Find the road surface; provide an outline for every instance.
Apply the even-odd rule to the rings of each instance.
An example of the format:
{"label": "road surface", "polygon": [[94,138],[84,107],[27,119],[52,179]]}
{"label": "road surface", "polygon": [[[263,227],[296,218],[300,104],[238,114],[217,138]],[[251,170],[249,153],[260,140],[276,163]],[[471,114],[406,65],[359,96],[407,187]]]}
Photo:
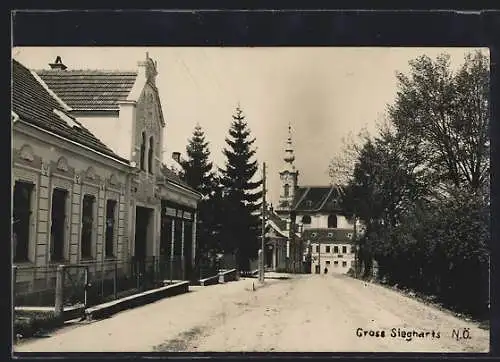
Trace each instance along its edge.
{"label": "road surface", "polygon": [[[237,352],[248,351],[273,352],[487,352],[489,348],[489,332],[478,328],[476,324],[458,319],[450,313],[438,310],[383,287],[353,279],[345,276],[303,275],[287,280],[271,280],[253,290],[252,283],[258,284],[256,279],[246,279],[221,285],[205,287],[193,287],[191,292],[120,313],[108,319],[80,324],[61,329],[49,337],[30,340],[15,346],[15,351],[26,352],[77,352],[119,352],[182,351]],[[409,338],[402,333],[411,333]]]}

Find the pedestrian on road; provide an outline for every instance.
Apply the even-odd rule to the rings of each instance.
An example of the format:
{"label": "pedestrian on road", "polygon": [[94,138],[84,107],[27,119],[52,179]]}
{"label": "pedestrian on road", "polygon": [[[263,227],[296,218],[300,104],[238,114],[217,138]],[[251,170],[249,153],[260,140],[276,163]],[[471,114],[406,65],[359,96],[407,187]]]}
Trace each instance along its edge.
{"label": "pedestrian on road", "polygon": [[324,272],[324,274],[327,274],[328,273],[328,269],[329,268],[325,267]]}

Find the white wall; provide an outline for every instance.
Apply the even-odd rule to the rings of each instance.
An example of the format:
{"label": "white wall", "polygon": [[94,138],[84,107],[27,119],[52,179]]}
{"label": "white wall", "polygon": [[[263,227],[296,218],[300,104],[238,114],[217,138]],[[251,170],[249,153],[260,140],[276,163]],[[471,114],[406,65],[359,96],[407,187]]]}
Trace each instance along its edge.
{"label": "white wall", "polygon": [[128,160],[131,160],[132,124],[135,106],[127,104],[121,106],[120,117],[114,116],[93,116],[77,117],[77,120],[83,124],[92,133],[118,155]]}
{"label": "white wall", "polygon": [[[304,229],[313,228],[318,228],[322,229],[324,228],[328,228],[328,218],[330,214],[315,214],[311,216],[311,224],[303,224]],[[337,215],[337,228],[344,229],[353,229],[353,223],[350,223],[346,217],[342,215]],[[297,223],[302,225],[302,219],[303,215],[300,213],[297,217]]]}
{"label": "white wall", "polygon": [[[311,273],[315,273],[316,266],[320,264],[320,270],[323,274],[325,266],[328,270],[328,274],[333,274],[338,273],[342,274],[347,272],[353,266],[355,258],[355,253],[353,253],[351,249],[352,245],[344,243],[321,244],[320,254],[316,252],[318,243],[312,243],[312,254]],[[339,250],[339,253],[334,253],[334,246],[338,246]],[[344,246],[346,247],[346,253],[341,252]],[[330,246],[330,252],[326,252],[326,247]]]}

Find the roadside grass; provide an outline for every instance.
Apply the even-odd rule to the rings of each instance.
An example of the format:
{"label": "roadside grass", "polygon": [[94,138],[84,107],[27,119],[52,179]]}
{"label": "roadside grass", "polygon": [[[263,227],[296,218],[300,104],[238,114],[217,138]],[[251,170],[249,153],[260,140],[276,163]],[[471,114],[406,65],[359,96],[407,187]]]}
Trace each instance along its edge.
{"label": "roadside grass", "polygon": [[14,311],[14,318],[13,328],[14,336],[14,343],[17,343],[21,339],[37,336],[61,327],[65,322],[61,319],[56,317],[53,311]]}
{"label": "roadside grass", "polygon": [[473,322],[478,324],[478,328],[485,330],[490,330],[490,320],[482,318],[456,310],[452,307],[448,306],[441,302],[440,302],[438,297],[434,295],[429,295],[409,289],[399,287],[398,285],[391,285],[383,282],[375,278],[369,278],[357,277],[351,273],[347,273],[348,276],[354,279],[378,285],[391,290],[396,291],[408,297],[421,302],[426,305],[431,306],[441,311],[449,313],[456,317],[468,322]]}

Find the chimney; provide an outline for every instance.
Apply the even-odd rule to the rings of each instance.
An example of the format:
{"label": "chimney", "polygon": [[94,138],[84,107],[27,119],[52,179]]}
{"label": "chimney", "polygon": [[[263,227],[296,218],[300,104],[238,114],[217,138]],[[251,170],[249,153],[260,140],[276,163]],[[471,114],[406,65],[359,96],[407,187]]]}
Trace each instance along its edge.
{"label": "chimney", "polygon": [[178,163],[180,164],[180,152],[173,152],[172,154],[172,158]]}
{"label": "chimney", "polygon": [[50,63],[49,66],[50,64],[51,69],[66,70],[67,68],[67,66],[63,64],[63,63],[60,56],[57,56],[54,63]]}

